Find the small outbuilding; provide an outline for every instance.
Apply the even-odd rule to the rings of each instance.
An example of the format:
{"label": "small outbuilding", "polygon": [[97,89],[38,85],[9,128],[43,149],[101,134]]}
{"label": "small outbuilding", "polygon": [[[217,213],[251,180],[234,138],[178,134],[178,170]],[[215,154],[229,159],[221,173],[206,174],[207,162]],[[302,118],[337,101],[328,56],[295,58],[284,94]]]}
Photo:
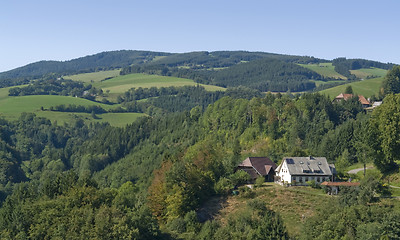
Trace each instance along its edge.
{"label": "small outbuilding", "polygon": [[242,170],[246,172],[250,175],[251,179],[254,180],[260,176],[261,176],[265,177],[265,181],[273,181],[274,179],[275,174],[275,170],[277,166],[274,162],[267,157],[248,157],[242,162],[238,165],[237,170]]}

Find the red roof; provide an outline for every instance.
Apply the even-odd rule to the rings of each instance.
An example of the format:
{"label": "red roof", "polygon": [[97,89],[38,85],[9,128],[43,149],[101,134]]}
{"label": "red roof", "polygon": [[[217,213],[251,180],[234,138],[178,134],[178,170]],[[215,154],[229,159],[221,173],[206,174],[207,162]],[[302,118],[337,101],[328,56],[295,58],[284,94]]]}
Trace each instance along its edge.
{"label": "red roof", "polygon": [[275,170],[277,166],[277,165],[267,157],[247,157],[242,163],[237,166],[240,167],[252,167],[259,173],[263,176],[266,176],[272,170],[270,169]]}
{"label": "red roof", "polygon": [[326,186],[358,186],[361,184],[358,182],[328,182],[324,181],[326,182],[321,183],[321,185]]}
{"label": "red roof", "polygon": [[[347,100],[353,97],[353,94],[344,94],[342,93],[340,94],[336,97],[335,98],[336,100],[340,100],[342,99]],[[364,96],[360,95],[358,95],[359,101],[361,104],[366,105],[370,105],[370,103]]]}

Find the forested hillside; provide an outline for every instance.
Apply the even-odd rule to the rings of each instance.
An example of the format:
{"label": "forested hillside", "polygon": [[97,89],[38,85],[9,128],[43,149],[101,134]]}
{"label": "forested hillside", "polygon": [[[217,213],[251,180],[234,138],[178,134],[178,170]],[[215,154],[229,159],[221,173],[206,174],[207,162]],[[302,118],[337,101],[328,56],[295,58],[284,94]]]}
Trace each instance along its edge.
{"label": "forested hillside", "polygon": [[49,74],[54,74],[58,76],[83,72],[91,72],[125,67],[133,64],[137,64],[149,61],[158,56],[166,56],[170,53],[165,53],[145,51],[132,51],[122,50],[120,51],[104,52],[63,62],[61,61],[42,61],[34,63],[9,71],[0,73],[0,87],[11,86],[25,83],[29,80],[42,77]]}
{"label": "forested hillside", "polygon": [[[237,86],[245,86],[263,91],[298,92],[315,90],[316,86],[315,81],[322,81],[329,86],[333,84],[328,82],[337,80],[328,76],[324,76],[304,67],[304,64],[312,64],[329,63],[330,61],[307,56],[295,56],[260,52],[230,51],[175,53],[168,53],[145,51],[138,51],[122,50],[120,51],[104,52],[63,62],[57,61],[43,61],[31,64],[12,70],[0,74],[0,87],[12,86],[29,83],[33,80],[51,76],[58,77],[63,75],[92,72],[122,68],[121,74],[142,73],[191,79],[199,83],[228,87]],[[388,69],[392,68],[394,64],[386,64],[370,60],[337,58],[332,61],[336,73],[350,80],[359,79],[349,71],[363,68],[367,69],[371,68]],[[335,85],[341,84],[335,81]]]}

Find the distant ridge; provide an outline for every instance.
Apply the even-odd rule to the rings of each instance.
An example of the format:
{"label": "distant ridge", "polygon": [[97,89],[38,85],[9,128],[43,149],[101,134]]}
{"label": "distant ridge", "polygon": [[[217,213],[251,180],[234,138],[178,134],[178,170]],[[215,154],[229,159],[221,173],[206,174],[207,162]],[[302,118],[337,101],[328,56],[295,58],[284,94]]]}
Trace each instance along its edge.
{"label": "distant ridge", "polygon": [[90,72],[98,70],[102,70],[126,67],[132,64],[142,63],[151,60],[157,56],[167,56],[172,54],[168,53],[146,51],[124,50],[120,50],[116,51],[103,52],[67,61],[41,61],[29,64],[15,69],[0,73],[0,80],[9,79],[32,78],[42,77],[44,75],[52,73],[63,74]]}
{"label": "distant ridge", "polygon": [[283,92],[295,92],[312,91],[317,88],[316,81],[320,84],[330,83],[325,88],[345,83],[331,83],[337,79],[319,73],[308,66],[318,66],[332,64],[331,70],[344,76],[349,80],[359,80],[360,78],[353,74],[357,70],[364,68],[390,69],[393,65],[362,59],[354,59],[338,58],[331,61],[310,56],[300,56],[261,52],[237,51],[199,51],[183,53],[176,53],[130,50],[120,50],[100,53],[66,61],[40,61],[8,71],[0,73],[0,88],[26,84],[33,80],[42,78],[53,79],[61,76],[115,69],[121,69],[120,74],[124,75],[134,73],[140,73],[191,79],[198,83],[214,85],[222,87],[235,87],[244,86],[262,91]]}

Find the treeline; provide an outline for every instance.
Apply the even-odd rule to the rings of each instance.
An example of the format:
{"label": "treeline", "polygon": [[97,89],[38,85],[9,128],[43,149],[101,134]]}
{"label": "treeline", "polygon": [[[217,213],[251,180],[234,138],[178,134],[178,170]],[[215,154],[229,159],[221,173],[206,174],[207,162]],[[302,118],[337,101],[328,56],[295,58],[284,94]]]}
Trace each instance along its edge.
{"label": "treeline", "polygon": [[174,66],[190,66],[196,68],[206,68],[225,67],[234,65],[243,61],[250,61],[266,57],[283,60],[284,61],[300,63],[318,63],[319,59],[308,57],[273,54],[269,53],[237,51],[205,52],[194,52],[178,54],[174,53],[169,53],[145,51],[120,50],[116,51],[104,52],[67,61],[42,61],[34,63],[15,69],[5,72],[0,73],[0,87],[6,87],[29,83],[32,80],[40,78],[50,74],[54,74],[58,77],[65,75],[108,70],[127,67],[131,65],[146,65],[155,63],[160,65],[173,67]]}
{"label": "treeline", "polygon": [[391,69],[394,65],[395,64],[376,62],[378,61],[373,61],[362,59],[351,59],[341,58],[337,58],[332,61],[333,66],[335,67],[334,70],[339,73],[346,77],[350,80],[356,79],[355,75],[351,74],[350,70],[355,70],[363,68],[376,68],[387,69],[387,70]]}
{"label": "treeline", "polygon": [[[117,99],[121,105],[107,110],[98,105],[91,105],[87,106],[71,104],[63,104],[49,107],[49,111],[72,112],[89,113],[100,114],[109,112],[114,113],[134,112],[141,113],[146,113],[149,115],[161,114],[169,112],[179,112],[188,111],[197,106],[204,110],[210,104],[225,96],[230,96],[234,98],[241,98],[250,99],[254,97],[260,97],[264,94],[256,90],[244,87],[228,88],[225,92],[219,91],[212,92],[206,91],[204,87],[200,86],[182,86],[184,87],[140,88],[133,88],[129,90]],[[144,101],[138,101],[138,100],[147,99]]]}
{"label": "treeline", "polygon": [[102,107],[97,105],[92,105],[86,106],[71,104],[67,105],[61,104],[63,105],[52,106],[48,109],[51,111],[70,112],[90,113],[100,114],[108,112],[108,111],[103,108]]}
{"label": "treeline", "polygon": [[168,67],[173,67],[184,66],[189,67],[192,69],[200,69],[221,68],[228,67],[244,62],[248,62],[264,58],[280,60],[285,62],[300,63],[317,63],[322,60],[313,57],[301,56],[296,56],[259,52],[235,51],[218,51],[212,52],[202,51],[200,52],[191,52],[187,53],[175,54],[162,58],[154,62],[143,64],[143,66],[160,65]]}
{"label": "treeline", "polygon": [[264,59],[236,65],[228,69],[217,71],[212,75],[213,83],[217,85],[226,87],[247,86],[264,92],[271,91],[278,91],[283,92],[290,91],[294,92],[305,91],[315,88],[315,83],[308,80],[315,80],[324,78],[322,76],[312,71],[292,63],[285,63],[281,61]]}
{"label": "treeline", "polygon": [[150,61],[157,56],[167,56],[171,54],[167,53],[144,51],[120,50],[122,51],[116,51],[104,52],[63,62],[61,61],[42,61],[34,63],[9,71],[0,73],[0,84],[11,83],[7,86],[13,86],[12,82],[8,81],[10,79],[26,79],[31,80],[36,78],[40,78],[46,75],[53,73],[58,76],[97,71],[114,69],[126,67],[132,64],[138,64]]}
{"label": "treeline", "polygon": [[211,84],[224,87],[232,87],[243,86],[253,88],[262,91],[279,91],[283,92],[290,91],[295,92],[311,90],[315,87],[315,83],[309,80],[326,80],[321,75],[293,63],[287,63],[281,60],[267,59],[262,59],[244,63],[237,64],[230,67],[219,70],[197,70],[190,68],[180,68],[178,67],[170,68],[165,65],[131,66],[122,70],[120,74],[137,73],[143,73],[165,75],[191,79],[199,83]]}
{"label": "treeline", "polygon": [[56,79],[52,77],[48,79],[47,78],[43,79],[37,80],[27,86],[23,87],[15,87],[9,89],[9,96],[14,96],[37,95],[54,95],[71,96],[85,98],[91,100],[95,100],[96,95],[102,95],[102,89],[97,89],[91,85],[85,85],[81,82],[80,82],[58,78]]}
{"label": "treeline", "polygon": [[[166,112],[177,112],[188,111],[197,106],[198,106],[202,109],[206,109],[208,105],[216,101],[225,96],[229,96],[235,98],[241,98],[250,99],[254,97],[260,97],[264,94],[257,90],[244,87],[240,87],[228,88],[225,92],[221,91],[206,91],[204,87],[199,85],[195,86],[172,87],[150,88],[132,88],[117,99],[128,112],[144,112],[150,114],[157,111],[157,109],[161,109]],[[146,101],[139,102],[138,100],[146,99]],[[114,111],[114,109],[109,111]]]}

